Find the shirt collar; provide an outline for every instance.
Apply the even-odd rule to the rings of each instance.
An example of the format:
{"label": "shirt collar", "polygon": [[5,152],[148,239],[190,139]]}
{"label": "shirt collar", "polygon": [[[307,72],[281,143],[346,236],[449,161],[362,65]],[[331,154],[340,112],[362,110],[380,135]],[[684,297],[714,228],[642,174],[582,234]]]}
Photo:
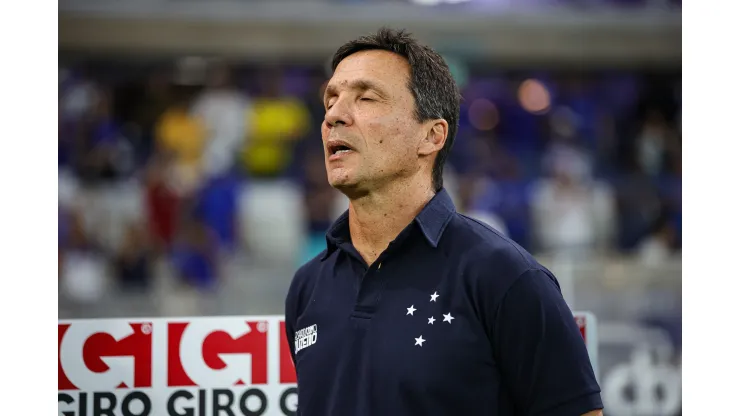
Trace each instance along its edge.
{"label": "shirt collar", "polygon": [[[436,249],[443,233],[456,210],[453,202],[447,191],[443,188],[431,199],[418,215],[414,218],[414,222],[418,225],[428,243]],[[349,229],[349,211],[345,211],[332,225],[326,234],[327,250],[322,260],[326,258],[343,243],[351,241]]]}

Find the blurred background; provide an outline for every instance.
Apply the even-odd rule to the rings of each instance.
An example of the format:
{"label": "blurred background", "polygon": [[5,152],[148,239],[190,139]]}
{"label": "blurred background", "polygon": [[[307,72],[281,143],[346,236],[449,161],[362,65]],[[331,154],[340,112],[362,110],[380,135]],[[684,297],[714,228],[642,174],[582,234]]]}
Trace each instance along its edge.
{"label": "blurred background", "polygon": [[461,211],[489,223],[529,250],[557,275],[572,309],[593,312],[599,320],[599,374],[608,415],[678,415],[681,407],[681,2],[672,0],[315,0],[297,1],[281,0],[59,0],[59,318],[282,314],[285,293],[296,268],[323,249],[326,228],[347,206],[347,199],[327,185],[320,134],[323,87],[330,76],[329,59],[340,44],[385,25],[407,29],[444,55],[464,95],[459,133],[446,169],[445,184]]}

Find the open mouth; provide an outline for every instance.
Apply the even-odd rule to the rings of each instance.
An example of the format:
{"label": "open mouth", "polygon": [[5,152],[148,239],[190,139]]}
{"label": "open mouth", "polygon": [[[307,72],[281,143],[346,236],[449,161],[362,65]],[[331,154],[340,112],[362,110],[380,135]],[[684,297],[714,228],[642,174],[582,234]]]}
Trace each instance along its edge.
{"label": "open mouth", "polygon": [[328,148],[330,155],[340,155],[352,151],[353,149],[346,144],[341,142],[337,142],[335,143],[329,143]]}

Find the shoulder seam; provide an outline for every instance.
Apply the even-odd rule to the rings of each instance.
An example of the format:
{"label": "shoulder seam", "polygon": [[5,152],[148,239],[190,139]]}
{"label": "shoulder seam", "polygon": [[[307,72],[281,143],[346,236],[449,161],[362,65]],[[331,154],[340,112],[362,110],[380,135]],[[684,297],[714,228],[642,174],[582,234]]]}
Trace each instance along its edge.
{"label": "shoulder seam", "polygon": [[[457,214],[476,223],[487,229],[503,239],[509,246],[515,249],[520,256],[522,260],[523,260],[527,263],[529,263],[527,256],[525,256],[521,249],[514,244],[508,239],[503,236],[496,230],[492,227],[474,218],[472,218],[464,214],[459,213]],[[532,270],[536,270],[536,267],[531,269],[527,269],[522,273]]]}
{"label": "shoulder seam", "polygon": [[516,278],[512,280],[511,284],[509,285],[505,291],[501,301],[503,302],[503,299],[506,298],[509,292],[515,284],[516,284],[521,281],[524,275],[531,272],[535,271],[542,271],[542,269],[540,268],[531,267],[523,271],[519,274],[518,274]]}

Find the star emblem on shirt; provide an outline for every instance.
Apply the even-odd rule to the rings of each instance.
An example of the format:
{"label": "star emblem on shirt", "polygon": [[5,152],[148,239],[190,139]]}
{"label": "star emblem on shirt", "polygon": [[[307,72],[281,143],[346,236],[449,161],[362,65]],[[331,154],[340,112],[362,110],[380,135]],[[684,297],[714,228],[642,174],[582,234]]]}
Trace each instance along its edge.
{"label": "star emblem on shirt", "polygon": [[428,317],[428,324],[432,324],[432,326],[435,321],[436,321],[434,317],[430,317],[429,319]]}
{"label": "star emblem on shirt", "polygon": [[431,296],[430,302],[436,302],[437,297],[439,297],[438,293],[435,291]]}
{"label": "star emblem on shirt", "polygon": [[427,340],[424,340],[422,336],[417,337],[419,338],[415,338],[415,346],[423,346],[422,344]]}
{"label": "star emblem on shirt", "polygon": [[449,314],[443,314],[443,322],[447,322],[451,324],[452,320],[456,318],[452,317],[451,313],[447,313]]}
{"label": "star emblem on shirt", "polygon": [[414,311],[416,311],[416,309],[414,307],[414,305],[411,305],[411,307],[407,308],[407,315],[411,315],[413,316]]}

